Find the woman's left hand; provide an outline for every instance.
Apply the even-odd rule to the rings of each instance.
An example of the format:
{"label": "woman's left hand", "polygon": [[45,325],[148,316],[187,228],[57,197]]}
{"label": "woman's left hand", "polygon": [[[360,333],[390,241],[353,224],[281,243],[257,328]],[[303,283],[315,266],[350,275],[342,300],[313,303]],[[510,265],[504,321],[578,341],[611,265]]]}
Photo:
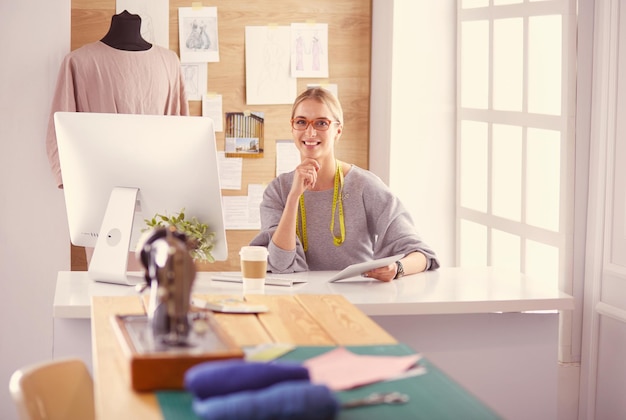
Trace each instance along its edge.
{"label": "woman's left hand", "polygon": [[[404,256],[400,261],[404,269],[403,271],[403,275],[408,275],[423,272],[427,267],[427,260],[424,254],[418,251],[414,251]],[[393,263],[386,266],[377,268],[362,274],[365,277],[370,277],[384,282],[388,282],[396,278],[398,267],[396,263]]]}
{"label": "woman's left hand", "polygon": [[363,273],[363,277],[372,278],[384,282],[389,282],[394,279],[397,273],[397,264],[393,263],[386,266],[377,268]]}

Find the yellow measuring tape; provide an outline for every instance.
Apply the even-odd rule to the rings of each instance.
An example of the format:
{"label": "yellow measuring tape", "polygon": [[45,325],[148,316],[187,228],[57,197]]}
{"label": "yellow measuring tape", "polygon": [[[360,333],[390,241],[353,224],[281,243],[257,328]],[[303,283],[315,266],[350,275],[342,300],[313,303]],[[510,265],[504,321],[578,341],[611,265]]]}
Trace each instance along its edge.
{"label": "yellow measuring tape", "polygon": [[[343,172],[340,163],[336,160],[336,171],[334,179],[334,187],[332,209],[332,215],[330,227],[331,234],[333,235],[333,241],[335,246],[341,246],[345,240],[345,222],[341,195],[343,188],[343,181],[344,183]],[[304,199],[304,194],[302,194],[299,199],[300,209],[300,220],[302,227],[302,232],[301,234],[296,220],[296,233],[302,242],[304,251],[308,251],[308,243],[306,223],[306,213]],[[340,234],[339,236],[335,236],[335,217],[338,209],[339,216]]]}

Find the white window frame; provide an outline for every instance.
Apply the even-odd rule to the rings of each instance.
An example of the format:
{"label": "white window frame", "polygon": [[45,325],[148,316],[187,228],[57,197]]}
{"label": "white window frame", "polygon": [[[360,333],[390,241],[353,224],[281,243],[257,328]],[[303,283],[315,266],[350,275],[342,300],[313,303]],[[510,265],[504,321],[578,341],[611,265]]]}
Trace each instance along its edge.
{"label": "white window frame", "polygon": [[[518,4],[494,5],[494,0],[488,0],[488,6],[463,9],[461,0],[457,1],[457,64],[461,67],[462,36],[461,23],[474,20],[487,20],[489,24],[489,80],[487,109],[470,109],[461,107],[461,70],[457,74],[457,137],[456,246],[457,266],[461,261],[463,251],[461,239],[461,222],[465,220],[487,226],[487,265],[491,264],[491,228],[516,235],[521,239],[520,254],[520,270],[525,273],[525,241],[530,240],[556,247],[559,253],[558,270],[558,286],[561,291],[572,294],[574,287],[573,275],[574,259],[574,210],[575,166],[576,54],[576,0],[554,0],[536,1],[522,0]],[[491,124],[508,124],[523,127],[523,144],[525,144],[527,128],[540,128],[558,131],[561,135],[560,195],[559,200],[559,224],[558,231],[543,229],[525,223],[524,211],[526,200],[522,186],[521,221],[514,221],[493,215],[491,211],[492,165],[491,147],[492,137]],[[556,116],[527,113],[528,18],[543,15],[562,15],[562,58],[561,115]],[[492,108],[493,68],[493,25],[494,19],[522,17],[524,30],[524,87],[522,112],[498,111]],[[485,122],[489,125],[489,147],[488,169],[487,212],[481,212],[461,206],[460,150],[461,140],[460,123],[465,120]],[[559,359],[565,362],[581,360],[577,344],[572,349],[572,315],[569,311],[562,314]],[[526,172],[525,146],[523,146],[522,173]]]}

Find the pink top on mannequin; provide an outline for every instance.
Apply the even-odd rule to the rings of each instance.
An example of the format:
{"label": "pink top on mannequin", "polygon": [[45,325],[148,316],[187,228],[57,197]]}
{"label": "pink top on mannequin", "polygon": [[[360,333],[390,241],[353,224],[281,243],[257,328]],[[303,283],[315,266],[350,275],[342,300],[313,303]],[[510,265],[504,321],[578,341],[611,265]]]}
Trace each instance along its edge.
{"label": "pink top on mannequin", "polygon": [[184,87],[184,82],[179,59],[175,52],[165,48],[151,44],[141,38],[139,30],[141,21],[139,17],[125,11],[113,17],[110,30],[101,41],[87,44],[71,52],[64,58],[59,73],[51,108],[46,145],[49,162],[58,187],[62,188],[63,182],[59,160],[53,116],[56,111],[167,115],[190,115]]}

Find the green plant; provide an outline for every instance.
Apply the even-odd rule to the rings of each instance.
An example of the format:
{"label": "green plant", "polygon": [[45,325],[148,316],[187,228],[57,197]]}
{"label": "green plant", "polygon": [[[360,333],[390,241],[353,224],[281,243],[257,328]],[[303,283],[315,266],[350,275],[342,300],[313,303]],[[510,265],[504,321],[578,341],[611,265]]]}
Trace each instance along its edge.
{"label": "green plant", "polygon": [[214,262],[215,260],[211,253],[214,246],[214,232],[210,232],[207,224],[200,222],[195,216],[187,220],[183,209],[178,213],[171,216],[161,214],[157,214],[151,219],[145,219],[145,223],[149,228],[153,228],[173,226],[180,232],[184,233],[187,238],[187,243],[192,257],[195,261],[206,262]]}

